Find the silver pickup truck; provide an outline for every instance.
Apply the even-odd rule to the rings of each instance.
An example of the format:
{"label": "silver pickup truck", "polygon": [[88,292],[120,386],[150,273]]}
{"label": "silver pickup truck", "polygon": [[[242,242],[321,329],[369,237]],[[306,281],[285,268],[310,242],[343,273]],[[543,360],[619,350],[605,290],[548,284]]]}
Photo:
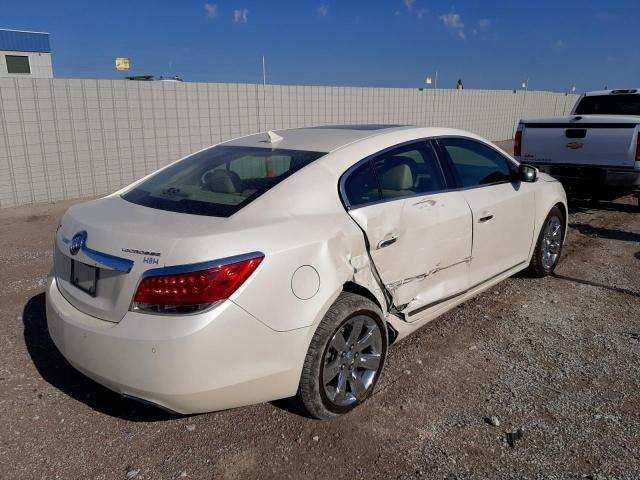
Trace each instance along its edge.
{"label": "silver pickup truck", "polygon": [[597,199],[610,199],[633,193],[637,196],[640,204],[640,89],[619,89],[585,93],[580,97],[569,116],[557,117],[521,119],[515,136],[514,156],[524,163],[533,165],[555,177],[563,183],[568,194],[574,197]]}

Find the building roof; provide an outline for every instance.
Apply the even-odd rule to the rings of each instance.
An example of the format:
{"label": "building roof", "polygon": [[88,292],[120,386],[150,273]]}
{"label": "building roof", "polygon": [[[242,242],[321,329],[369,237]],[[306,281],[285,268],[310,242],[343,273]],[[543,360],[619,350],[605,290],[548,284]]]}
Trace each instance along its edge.
{"label": "building roof", "polygon": [[51,53],[49,38],[49,34],[45,32],[36,32],[4,29],[0,29],[0,50],[8,51],[29,52]]}

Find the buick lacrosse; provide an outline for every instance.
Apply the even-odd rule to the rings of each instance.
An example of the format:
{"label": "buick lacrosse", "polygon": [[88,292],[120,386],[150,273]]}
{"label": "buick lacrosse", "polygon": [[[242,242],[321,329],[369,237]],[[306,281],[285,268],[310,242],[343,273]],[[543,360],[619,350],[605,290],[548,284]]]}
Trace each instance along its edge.
{"label": "buick lacrosse", "polygon": [[388,347],[448,310],[524,268],[534,277],[550,274],[559,260],[567,222],[566,195],[560,183],[530,166],[520,164],[499,148],[474,134],[452,129],[380,125],[356,125],[291,129],[247,136],[207,148],[184,158],[107,197],[70,207],[55,234],[54,267],[47,286],[47,317],[50,334],[58,349],[76,369],[120,394],[179,413],[212,411],[295,396],[312,417],[325,418],[348,412],[370,396],[383,368]]}

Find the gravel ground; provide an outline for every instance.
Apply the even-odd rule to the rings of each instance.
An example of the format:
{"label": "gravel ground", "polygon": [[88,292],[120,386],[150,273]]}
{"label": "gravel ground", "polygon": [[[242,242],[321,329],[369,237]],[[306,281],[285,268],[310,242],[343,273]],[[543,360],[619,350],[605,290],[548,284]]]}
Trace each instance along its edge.
{"label": "gravel ground", "polygon": [[573,204],[568,241],[556,275],[544,279],[512,278],[441,317],[393,348],[376,393],[365,405],[345,417],[323,422],[303,418],[285,401],[190,417],[174,417],[118,396],[77,373],[54,348],[46,328],[43,286],[52,262],[51,249],[53,231],[61,214],[72,202],[0,211],[0,414],[0,478],[130,478],[143,479],[204,478],[460,478],[637,479],[640,474],[640,218],[629,197],[613,203]]}

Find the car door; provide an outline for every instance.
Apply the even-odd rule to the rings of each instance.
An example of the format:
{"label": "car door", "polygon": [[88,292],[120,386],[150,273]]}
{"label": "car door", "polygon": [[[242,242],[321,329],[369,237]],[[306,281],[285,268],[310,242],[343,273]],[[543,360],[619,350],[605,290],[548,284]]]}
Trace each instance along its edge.
{"label": "car door", "polygon": [[528,258],[533,239],[535,211],[534,192],[534,184],[517,181],[517,164],[486,144],[467,138],[440,138],[438,142],[449,161],[461,187],[461,192],[472,211],[473,223],[473,236],[472,259],[470,266],[470,286],[473,287],[526,262]]}
{"label": "car door", "polygon": [[457,292],[464,291],[468,285],[468,263],[471,253],[472,228],[470,210],[462,194],[456,191],[449,191],[445,177],[431,141],[421,141],[394,148],[367,159],[354,167],[343,176],[341,188],[349,213],[366,235],[371,258],[386,289],[391,295],[395,308],[408,313],[435,304]]}

